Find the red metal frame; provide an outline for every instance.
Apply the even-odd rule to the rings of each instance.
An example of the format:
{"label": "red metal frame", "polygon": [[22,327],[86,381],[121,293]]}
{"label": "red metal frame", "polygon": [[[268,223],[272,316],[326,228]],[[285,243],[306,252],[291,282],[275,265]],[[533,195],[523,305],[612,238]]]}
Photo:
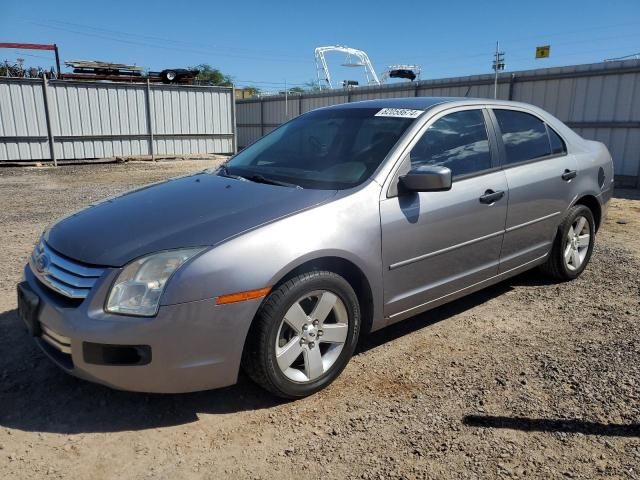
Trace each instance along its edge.
{"label": "red metal frame", "polygon": [[45,50],[54,51],[58,78],[60,78],[61,74],[60,62],[58,48],[56,44],[42,44],[22,43],[0,42],[0,48],[22,49],[35,50]]}

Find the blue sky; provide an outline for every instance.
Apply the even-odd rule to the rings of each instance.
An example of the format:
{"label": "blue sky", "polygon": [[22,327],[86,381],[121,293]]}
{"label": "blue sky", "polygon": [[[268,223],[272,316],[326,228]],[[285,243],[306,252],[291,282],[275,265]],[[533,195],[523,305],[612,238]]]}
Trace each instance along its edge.
{"label": "blue sky", "polygon": [[[152,70],[208,63],[233,76],[239,85],[256,85],[267,90],[281,88],[285,81],[290,85],[302,84],[316,77],[312,50],[319,45],[342,44],[366,50],[379,73],[392,63],[421,64],[424,79],[490,72],[495,40],[499,40],[506,55],[507,71],[591,62],[640,52],[640,0],[609,0],[465,1],[406,0],[402,1],[262,1],[224,2],[191,0],[187,1],[111,1],[63,0],[55,2],[38,0],[3,0],[0,10],[0,42],[58,43],[63,59],[94,59],[138,64]],[[48,52],[2,50],[0,60],[23,57],[28,65],[53,65]],[[362,80],[360,70],[340,67],[345,57],[329,57],[335,80],[350,79]],[[535,46],[551,44],[551,59],[534,60]]]}

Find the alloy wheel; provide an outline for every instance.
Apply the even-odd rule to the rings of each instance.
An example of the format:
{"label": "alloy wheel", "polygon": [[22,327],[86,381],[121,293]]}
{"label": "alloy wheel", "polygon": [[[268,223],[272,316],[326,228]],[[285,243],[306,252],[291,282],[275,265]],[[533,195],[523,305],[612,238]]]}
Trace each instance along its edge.
{"label": "alloy wheel", "polygon": [[328,371],[334,364],[340,355],[347,339],[349,328],[349,317],[344,302],[335,294],[326,290],[318,290],[306,294],[291,305],[281,322],[276,340],[275,349],[277,365],[283,374],[292,381],[303,383],[314,381]]}
{"label": "alloy wheel", "polygon": [[590,226],[588,220],[583,216],[577,216],[567,233],[567,240],[564,252],[564,259],[566,266],[571,272],[579,269],[583,263],[587,255],[591,240]]}

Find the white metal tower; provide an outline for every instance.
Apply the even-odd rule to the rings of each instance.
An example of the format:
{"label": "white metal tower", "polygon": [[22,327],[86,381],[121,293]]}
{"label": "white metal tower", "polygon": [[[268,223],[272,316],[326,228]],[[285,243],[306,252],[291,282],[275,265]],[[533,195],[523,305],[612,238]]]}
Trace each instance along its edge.
{"label": "white metal tower", "polygon": [[[325,57],[326,53],[333,52],[343,53],[347,55],[346,61],[342,65],[348,67],[362,67],[368,84],[373,85],[380,85],[381,83],[376,73],[366,52],[345,46],[336,45],[330,46],[317,47],[315,50],[315,56],[318,84],[319,88],[333,88],[331,76]],[[355,62],[351,59],[354,57],[358,60]]]}

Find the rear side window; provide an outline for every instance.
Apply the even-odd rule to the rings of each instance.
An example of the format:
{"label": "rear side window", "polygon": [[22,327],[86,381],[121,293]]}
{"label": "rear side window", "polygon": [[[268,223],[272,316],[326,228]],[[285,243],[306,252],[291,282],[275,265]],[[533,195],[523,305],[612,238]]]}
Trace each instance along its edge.
{"label": "rear side window", "polygon": [[447,115],[439,119],[432,124],[413,148],[410,154],[412,169],[424,165],[440,165],[450,168],[454,177],[471,174],[490,169],[492,164],[488,138],[482,110],[466,110]]}
{"label": "rear side window", "polygon": [[551,147],[546,127],[543,121],[532,115],[523,112],[507,110],[493,110],[498,121],[506,151],[506,163],[511,164],[535,159],[541,157],[551,155]]}
{"label": "rear side window", "polygon": [[547,125],[548,132],[551,145],[551,149],[553,154],[562,154],[567,152],[565,143],[559,135],[551,128]]}

